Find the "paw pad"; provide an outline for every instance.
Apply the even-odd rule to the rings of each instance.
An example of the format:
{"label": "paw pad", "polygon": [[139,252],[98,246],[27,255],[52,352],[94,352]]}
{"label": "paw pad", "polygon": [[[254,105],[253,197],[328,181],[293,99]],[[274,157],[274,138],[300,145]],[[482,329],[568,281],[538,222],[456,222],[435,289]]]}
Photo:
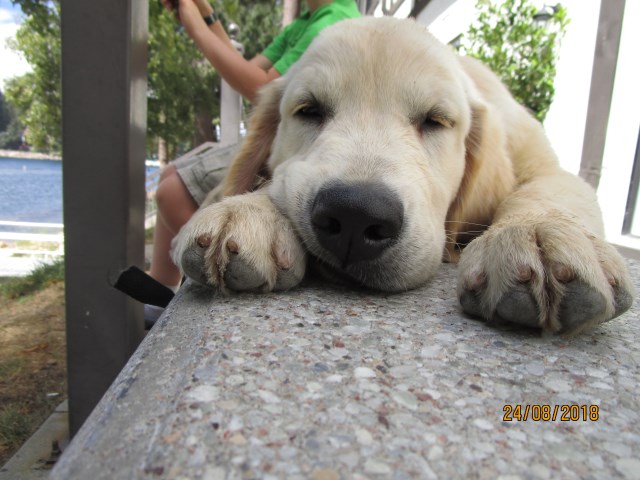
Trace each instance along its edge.
{"label": "paw pad", "polygon": [[196,242],[199,247],[204,249],[208,248],[211,244],[212,240],[211,236],[207,234],[203,235],[201,235],[197,238]]}
{"label": "paw pad", "polygon": [[486,281],[486,275],[482,272],[475,272],[470,274],[467,278],[466,283],[466,289],[472,292],[476,292],[480,291],[483,286],[485,285]]}
{"label": "paw pad", "polygon": [[526,283],[530,281],[532,277],[533,273],[531,268],[526,265],[522,265],[517,268],[516,275],[516,280],[520,283]]}
{"label": "paw pad", "polygon": [[226,244],[226,247],[229,252],[233,254],[238,254],[239,252],[239,247],[237,243],[232,239],[229,239]]}
{"label": "paw pad", "polygon": [[566,265],[560,264],[556,264],[552,266],[552,274],[559,282],[564,283],[572,282],[575,278],[575,273],[571,268]]}
{"label": "paw pad", "polygon": [[275,260],[277,266],[280,270],[285,271],[289,270],[292,266],[292,262],[290,257],[287,252],[277,246],[275,246],[272,253]]}

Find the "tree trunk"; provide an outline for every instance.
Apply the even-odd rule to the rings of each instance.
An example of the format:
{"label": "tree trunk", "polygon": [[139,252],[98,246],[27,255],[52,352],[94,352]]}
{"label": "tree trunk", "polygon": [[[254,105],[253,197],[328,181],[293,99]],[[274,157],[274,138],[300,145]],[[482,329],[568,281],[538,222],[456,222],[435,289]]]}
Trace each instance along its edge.
{"label": "tree trunk", "polygon": [[158,148],[157,150],[158,160],[162,166],[167,165],[168,162],[167,147],[166,141],[162,138],[158,138]]}
{"label": "tree trunk", "polygon": [[194,147],[206,142],[215,140],[211,114],[204,110],[203,110],[196,113],[195,127],[194,138]]}
{"label": "tree trunk", "polygon": [[284,27],[291,23],[298,15],[300,10],[300,0],[283,0],[283,13],[282,26]]}

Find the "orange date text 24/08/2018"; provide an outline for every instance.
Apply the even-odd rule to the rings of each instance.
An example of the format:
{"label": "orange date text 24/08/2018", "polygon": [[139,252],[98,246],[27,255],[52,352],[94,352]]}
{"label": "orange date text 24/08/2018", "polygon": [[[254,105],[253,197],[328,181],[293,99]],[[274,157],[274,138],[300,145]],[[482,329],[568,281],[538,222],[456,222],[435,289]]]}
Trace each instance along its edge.
{"label": "orange date text 24/08/2018", "polygon": [[503,421],[555,421],[557,420],[565,422],[574,421],[596,421],[600,418],[599,405],[590,405],[564,404],[560,405],[538,404],[522,404],[510,405],[508,404],[503,406]]}

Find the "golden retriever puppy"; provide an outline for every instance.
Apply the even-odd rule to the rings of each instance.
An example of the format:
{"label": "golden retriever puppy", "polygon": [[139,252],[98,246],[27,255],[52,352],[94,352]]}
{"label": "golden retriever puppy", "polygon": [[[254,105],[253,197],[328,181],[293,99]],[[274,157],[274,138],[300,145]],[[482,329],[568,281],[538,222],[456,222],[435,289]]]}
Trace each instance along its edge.
{"label": "golden retriever puppy", "polygon": [[593,189],[579,178],[561,169],[540,124],[517,103],[490,70],[472,59],[459,57],[412,20],[362,18],[343,22],[324,30],[290,72],[264,89],[250,125],[249,134],[222,187],[210,195],[210,202],[198,211],[174,241],[173,258],[192,279],[225,291],[268,291],[289,289],[302,281],[308,261],[331,279],[394,293],[423,285],[435,274],[442,259],[459,262],[458,293],[464,312],[492,321],[508,321],[556,332],[575,332],[617,316],[629,308],[633,299],[631,282],[620,254],[604,241],[601,216]]}

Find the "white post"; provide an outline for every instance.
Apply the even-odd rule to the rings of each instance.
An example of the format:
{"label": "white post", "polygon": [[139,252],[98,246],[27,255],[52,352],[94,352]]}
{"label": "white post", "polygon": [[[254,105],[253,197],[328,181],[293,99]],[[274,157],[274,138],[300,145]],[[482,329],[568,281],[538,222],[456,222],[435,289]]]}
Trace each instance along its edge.
{"label": "white post", "polygon": [[[233,144],[238,143],[240,136],[240,127],[242,107],[242,100],[240,94],[233,89],[224,79],[221,80],[220,105],[221,133],[220,144],[222,147]],[[244,48],[236,39],[239,32],[239,27],[233,23],[229,25],[229,36],[234,46],[241,54],[244,53]]]}

